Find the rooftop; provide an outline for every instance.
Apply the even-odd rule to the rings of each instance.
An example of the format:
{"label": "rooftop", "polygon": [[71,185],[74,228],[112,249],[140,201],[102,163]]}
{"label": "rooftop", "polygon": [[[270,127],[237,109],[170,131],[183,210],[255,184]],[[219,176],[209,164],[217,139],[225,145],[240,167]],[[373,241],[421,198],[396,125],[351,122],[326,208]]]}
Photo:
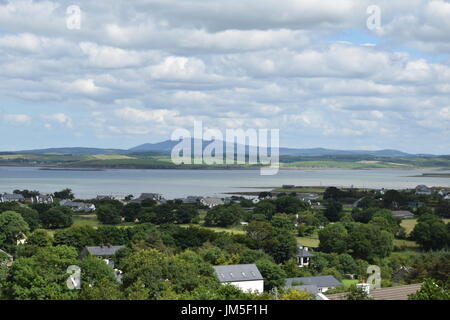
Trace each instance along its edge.
{"label": "rooftop", "polygon": [[320,288],[323,287],[335,287],[343,285],[337,279],[330,275],[326,276],[305,277],[293,278],[287,278],[286,281],[286,287],[289,288],[296,288],[306,286],[314,285]]}
{"label": "rooftop", "polygon": [[117,251],[126,247],[123,245],[119,245],[117,246],[88,246],[84,248],[92,255],[95,256],[110,256],[114,255]]}
{"label": "rooftop", "polygon": [[[412,284],[410,285],[406,285],[391,287],[376,289],[370,292],[370,296],[375,300],[408,300],[408,295],[416,293],[420,288],[422,284]],[[328,300],[346,300],[347,293],[340,293],[336,294],[327,295]]]}
{"label": "rooftop", "polygon": [[247,281],[251,281],[264,280],[260,272],[255,264],[243,264],[241,265],[237,265],[215,266],[213,267],[219,281],[223,283],[232,282]]}

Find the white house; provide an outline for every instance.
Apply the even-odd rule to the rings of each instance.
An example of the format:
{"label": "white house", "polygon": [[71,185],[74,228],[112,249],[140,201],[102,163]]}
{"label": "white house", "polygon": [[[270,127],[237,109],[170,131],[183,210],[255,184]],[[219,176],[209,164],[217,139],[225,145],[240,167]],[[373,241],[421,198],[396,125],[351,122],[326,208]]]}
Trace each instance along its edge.
{"label": "white house", "polygon": [[33,204],[52,204],[54,201],[54,199],[52,195],[50,194],[40,194],[31,198]]}
{"label": "white house", "polygon": [[255,264],[246,264],[244,265],[236,265],[214,266],[214,270],[219,281],[223,284],[230,284],[240,289],[245,292],[255,292],[260,293],[264,292],[264,279],[260,272]]}
{"label": "white house", "polygon": [[309,252],[309,248],[301,245],[298,245],[298,250],[296,255],[298,268],[299,267],[302,267],[309,266],[310,260],[314,255],[313,254]]}
{"label": "white house", "polygon": [[225,203],[221,198],[205,197],[200,200],[201,204],[202,204],[210,208],[212,208],[216,206],[225,204]]}

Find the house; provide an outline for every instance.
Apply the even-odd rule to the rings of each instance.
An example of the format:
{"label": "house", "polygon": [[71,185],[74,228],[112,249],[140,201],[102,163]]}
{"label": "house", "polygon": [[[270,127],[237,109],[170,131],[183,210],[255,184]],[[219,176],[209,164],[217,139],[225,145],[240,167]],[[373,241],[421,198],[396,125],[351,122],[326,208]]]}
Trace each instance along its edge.
{"label": "house", "polygon": [[297,260],[297,263],[298,267],[302,267],[309,266],[310,260],[310,258],[314,256],[313,254],[309,252],[309,248],[301,245],[298,245],[298,248],[296,256]]}
{"label": "house", "polygon": [[116,199],[112,196],[108,195],[97,195],[96,200],[100,201],[109,200],[114,200]]}
{"label": "house", "polygon": [[13,263],[13,256],[4,251],[0,249],[0,266],[2,266],[11,267]]}
{"label": "house", "polygon": [[136,203],[140,203],[145,200],[152,200],[158,202],[156,203],[161,203],[165,202],[165,200],[162,195],[163,194],[151,193],[142,193],[139,197],[131,201],[132,202]]}
{"label": "house", "polygon": [[303,286],[310,286],[309,289],[313,288],[312,286],[318,287],[317,288],[318,293],[324,293],[329,290],[338,287],[343,284],[331,275],[327,275],[325,276],[304,277],[292,278],[287,278],[285,287],[289,289],[303,290],[306,288]]}
{"label": "house", "polygon": [[207,207],[211,208],[215,207],[219,205],[224,205],[225,203],[221,198],[205,197],[200,200],[200,203]]}
{"label": "house", "polygon": [[54,201],[54,199],[52,195],[50,194],[40,194],[35,196],[31,198],[31,200],[33,204],[52,204]]}
{"label": "house", "polygon": [[63,206],[71,208],[74,212],[78,212],[79,213],[81,212],[86,213],[90,213],[96,210],[96,208],[94,204],[81,202],[74,202],[70,200],[61,200],[60,203],[61,206]]}
{"label": "house", "polygon": [[415,188],[417,196],[418,195],[431,195],[432,191],[430,188],[425,185],[419,185]]}
{"label": "house", "polygon": [[[372,290],[368,286],[368,295],[375,300],[408,300],[408,295],[416,293],[420,288],[422,284],[412,284],[410,285],[404,285],[392,287],[381,288]],[[325,295],[330,300],[347,300],[347,293],[339,293],[337,294]]]}
{"label": "house", "polygon": [[115,255],[119,250],[125,248],[125,246],[123,245],[112,246],[112,245],[103,245],[101,246],[88,246],[84,247],[79,256],[79,259],[82,259],[88,256],[95,256],[103,259],[106,264],[112,268],[114,268],[114,263],[111,257]]}
{"label": "house", "polygon": [[5,193],[1,195],[0,196],[0,203],[11,202],[22,202],[26,199],[20,194],[11,194]]}
{"label": "house", "polygon": [[396,211],[392,211],[392,215],[396,218],[401,219],[407,219],[414,218],[414,214],[409,211],[403,210],[400,210]]}
{"label": "house", "polygon": [[199,202],[203,198],[200,196],[188,196],[185,198],[175,199],[178,200],[179,200],[186,204],[195,204]]}
{"label": "house", "polygon": [[240,289],[245,292],[256,292],[260,293],[264,292],[264,279],[260,272],[255,264],[245,264],[240,265],[213,266],[217,279],[223,284],[230,284]]}

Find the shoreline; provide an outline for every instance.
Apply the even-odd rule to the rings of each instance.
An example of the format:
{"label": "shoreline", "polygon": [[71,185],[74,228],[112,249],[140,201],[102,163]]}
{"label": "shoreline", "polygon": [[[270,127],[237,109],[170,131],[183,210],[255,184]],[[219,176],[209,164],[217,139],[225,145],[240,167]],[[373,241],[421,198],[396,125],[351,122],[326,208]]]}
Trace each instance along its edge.
{"label": "shoreline", "polygon": [[[111,166],[95,167],[68,167],[28,165],[10,164],[0,164],[0,168],[34,168],[45,171],[96,171],[119,170],[218,170],[222,171],[229,170],[237,171],[244,170],[259,170],[263,167],[209,167],[197,166],[175,167],[162,166],[154,167],[122,166],[124,167]],[[418,170],[441,171],[450,171],[448,168],[420,168],[422,167],[408,168],[401,167],[397,168],[363,168],[365,167],[357,168],[331,167],[284,167],[280,166],[279,171],[296,171],[319,170],[345,170],[352,171],[356,170],[373,171],[382,170],[411,171]],[[450,173],[424,173],[421,175],[414,175],[409,177],[437,177],[450,178]]]}

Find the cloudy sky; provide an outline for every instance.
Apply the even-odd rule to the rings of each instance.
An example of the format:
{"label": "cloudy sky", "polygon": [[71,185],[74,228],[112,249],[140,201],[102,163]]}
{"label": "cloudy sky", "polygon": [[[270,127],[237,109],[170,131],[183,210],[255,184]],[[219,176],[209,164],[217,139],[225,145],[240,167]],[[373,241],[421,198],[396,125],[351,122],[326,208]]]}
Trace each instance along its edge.
{"label": "cloudy sky", "polygon": [[[416,153],[450,154],[450,0],[209,0],[61,1],[0,0],[0,150],[71,146],[127,148],[143,143],[165,141],[176,127],[191,129],[194,120],[202,120],[205,126],[214,128],[280,128],[281,145],[293,147],[322,147],[340,149],[374,149],[393,148]],[[369,30],[367,9],[371,4],[381,8],[381,27]],[[81,10],[81,29],[74,28],[66,9],[71,5],[78,5]]]}

